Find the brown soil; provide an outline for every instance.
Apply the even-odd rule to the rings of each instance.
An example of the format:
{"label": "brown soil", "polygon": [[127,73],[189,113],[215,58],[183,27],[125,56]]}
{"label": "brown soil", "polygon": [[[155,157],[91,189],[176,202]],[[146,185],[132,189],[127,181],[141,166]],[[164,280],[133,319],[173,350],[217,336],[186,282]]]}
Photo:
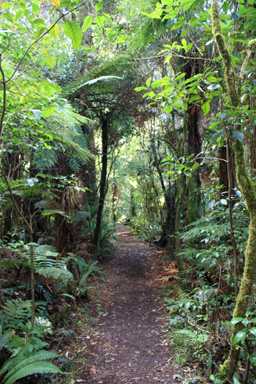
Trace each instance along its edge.
{"label": "brown soil", "polygon": [[155,275],[154,266],[154,253],[149,247],[139,242],[123,225],[118,225],[119,247],[104,266],[105,279],[100,301],[103,311],[96,321],[97,329],[87,339],[87,369],[81,373],[84,380],[78,381],[89,384],[145,384],[162,383],[169,384],[174,383],[173,369],[171,363],[172,358],[166,340],[166,314],[160,289],[152,284]]}

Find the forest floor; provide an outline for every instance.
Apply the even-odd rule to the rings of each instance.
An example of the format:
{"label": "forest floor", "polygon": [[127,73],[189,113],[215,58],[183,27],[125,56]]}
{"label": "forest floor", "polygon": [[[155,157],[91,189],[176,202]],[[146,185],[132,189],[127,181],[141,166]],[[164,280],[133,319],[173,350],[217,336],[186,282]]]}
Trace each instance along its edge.
{"label": "forest floor", "polygon": [[[101,384],[152,384],[157,383],[168,384],[180,382],[179,378],[181,368],[174,368],[173,357],[167,340],[168,320],[160,285],[157,281],[159,276],[155,251],[132,235],[128,229],[122,225],[118,225],[118,248],[103,264],[104,280],[101,284],[97,299],[97,310],[92,318],[84,320],[82,314],[76,316],[77,331],[68,352],[62,351],[64,355],[72,360],[79,370],[79,379],[68,381],[74,383]],[[94,305],[92,299],[89,308]]]}

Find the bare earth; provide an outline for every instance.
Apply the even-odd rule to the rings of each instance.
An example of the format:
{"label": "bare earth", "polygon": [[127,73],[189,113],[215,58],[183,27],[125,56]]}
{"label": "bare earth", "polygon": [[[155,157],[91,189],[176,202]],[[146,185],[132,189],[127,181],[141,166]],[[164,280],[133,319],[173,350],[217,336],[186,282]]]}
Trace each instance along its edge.
{"label": "bare earth", "polygon": [[87,341],[88,353],[88,363],[86,372],[80,372],[86,383],[91,384],[148,384],[159,383],[170,384],[175,382],[171,361],[171,357],[166,340],[166,313],[163,306],[163,301],[159,287],[153,286],[152,281],[154,275],[153,262],[154,258],[152,250],[145,244],[138,242],[137,238],[131,235],[128,229],[122,225],[118,225],[119,247],[104,268],[105,278],[102,294],[101,303],[104,315],[100,315],[97,320],[97,328]]}

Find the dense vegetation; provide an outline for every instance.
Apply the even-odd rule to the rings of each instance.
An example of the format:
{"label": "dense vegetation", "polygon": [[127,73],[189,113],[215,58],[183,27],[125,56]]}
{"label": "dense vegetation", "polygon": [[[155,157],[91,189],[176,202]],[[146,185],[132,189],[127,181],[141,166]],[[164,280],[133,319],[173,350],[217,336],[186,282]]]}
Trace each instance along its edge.
{"label": "dense vegetation", "polygon": [[50,373],[60,373],[61,358],[47,349],[49,334],[67,319],[68,313],[90,288],[90,277],[98,274],[100,260],[113,249],[115,234],[114,223],[124,220],[139,236],[153,245],[166,249],[167,259],[176,261],[180,277],[178,286],[171,292],[166,287],[166,297],[172,331],[169,343],[176,348],[179,364],[196,361],[204,375],[216,383],[256,383],[256,331],[255,292],[256,260],[256,196],[255,192],[256,140],[255,70],[256,66],[256,1],[250,0],[205,2],[198,0],[146,0],[142,2],[119,0],[86,1],[74,0],[3,0],[0,6],[0,138],[1,142],[0,187],[0,275],[0,376],[3,383],[10,384],[25,377],[33,382],[34,374],[41,374],[42,381],[51,382]]}

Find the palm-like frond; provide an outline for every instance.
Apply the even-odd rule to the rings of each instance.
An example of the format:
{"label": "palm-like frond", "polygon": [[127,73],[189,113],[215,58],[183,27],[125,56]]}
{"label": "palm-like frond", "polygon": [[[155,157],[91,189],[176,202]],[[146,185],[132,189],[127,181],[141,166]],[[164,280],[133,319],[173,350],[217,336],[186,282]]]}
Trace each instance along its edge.
{"label": "palm-like frond", "polygon": [[228,235],[230,227],[229,226],[229,222],[227,221],[222,222],[218,222],[217,218],[213,216],[214,217],[205,217],[201,218],[188,227],[186,228],[190,228],[185,232],[181,234],[181,239],[185,241],[188,241],[197,239],[201,239],[202,237],[206,237],[207,234],[211,234],[214,237],[220,237],[224,235]]}

